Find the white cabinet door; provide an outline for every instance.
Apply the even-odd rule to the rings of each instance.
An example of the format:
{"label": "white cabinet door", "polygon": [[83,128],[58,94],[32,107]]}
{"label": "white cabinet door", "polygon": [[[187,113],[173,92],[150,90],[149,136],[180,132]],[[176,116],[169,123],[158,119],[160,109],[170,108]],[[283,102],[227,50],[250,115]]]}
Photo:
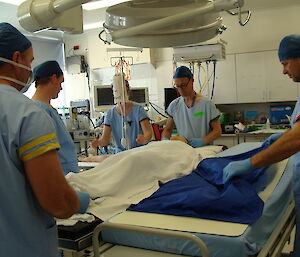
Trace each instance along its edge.
{"label": "white cabinet door", "polygon": [[278,58],[277,51],[264,51],[265,61],[266,82],[267,92],[267,102],[288,101],[294,101],[297,99],[298,91],[298,87],[296,83],[291,80],[288,76],[282,73],[282,66]]}
{"label": "white cabinet door", "polygon": [[266,86],[265,65],[264,52],[259,52],[255,53],[236,54],[236,62],[237,84],[237,103],[245,103],[266,102]]}
{"label": "white cabinet door", "polygon": [[216,69],[216,77],[214,93],[213,100],[215,104],[228,104],[237,103],[236,79],[235,62],[235,55],[227,55],[226,60],[217,62]]}

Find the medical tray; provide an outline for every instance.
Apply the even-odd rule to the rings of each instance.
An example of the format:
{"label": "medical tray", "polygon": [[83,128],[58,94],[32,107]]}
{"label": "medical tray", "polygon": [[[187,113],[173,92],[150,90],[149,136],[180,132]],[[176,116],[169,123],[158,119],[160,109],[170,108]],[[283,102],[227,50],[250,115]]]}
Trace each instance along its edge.
{"label": "medical tray", "polygon": [[96,218],[96,220],[90,223],[86,222],[77,222],[75,225],[71,226],[67,226],[59,225],[58,228],[58,233],[59,247],[61,248],[73,250],[78,251],[80,251],[92,245],[92,234],[94,229],[98,224],[103,223],[101,219]]}

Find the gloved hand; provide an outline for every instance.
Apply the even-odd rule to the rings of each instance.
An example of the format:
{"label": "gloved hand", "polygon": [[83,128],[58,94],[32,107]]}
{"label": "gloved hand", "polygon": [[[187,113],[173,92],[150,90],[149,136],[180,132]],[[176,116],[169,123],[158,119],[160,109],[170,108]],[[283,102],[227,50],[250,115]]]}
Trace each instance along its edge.
{"label": "gloved hand", "polygon": [[189,145],[195,148],[204,146],[206,145],[203,139],[201,138],[191,138],[193,139],[189,139],[188,142]]}
{"label": "gloved hand", "polygon": [[282,136],[282,133],[275,133],[277,134],[273,134],[266,139],[263,143],[262,146],[264,146],[268,145],[268,146],[272,144],[273,143]]}
{"label": "gloved hand", "polygon": [[89,205],[90,199],[90,198],[89,194],[88,194],[84,192],[76,191],[78,198],[79,196],[80,202],[80,207],[78,211],[76,212],[83,215],[86,211]]}
{"label": "gloved hand", "polygon": [[161,141],[170,140],[169,138],[165,137],[164,136],[161,140]]}
{"label": "gloved hand", "polygon": [[250,160],[250,158],[240,161],[235,161],[228,164],[223,170],[223,182],[224,184],[228,182],[232,177],[237,176],[243,175],[248,173],[252,171],[254,168]]}

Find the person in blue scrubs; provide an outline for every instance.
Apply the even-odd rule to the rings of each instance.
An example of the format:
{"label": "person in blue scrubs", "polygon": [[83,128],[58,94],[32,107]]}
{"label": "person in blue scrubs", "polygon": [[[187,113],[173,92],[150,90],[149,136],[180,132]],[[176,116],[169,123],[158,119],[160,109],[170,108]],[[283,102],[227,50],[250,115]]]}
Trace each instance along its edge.
{"label": "person in blue scrubs", "polygon": [[7,23],[0,23],[0,121],[0,162],[1,166],[0,195],[1,209],[0,214],[1,228],[0,232],[1,256],[18,257],[22,256],[39,257],[59,257],[58,242],[56,222],[53,217],[62,218],[67,218],[77,212],[84,213],[89,203],[89,195],[85,193],[76,193],[68,184],[62,172],[58,158],[57,151],[60,147],[57,138],[54,125],[45,112],[40,109],[29,99],[21,93],[26,91],[32,82],[31,62],[33,61],[33,50],[30,41],[14,27]]}
{"label": "person in blue scrubs", "polygon": [[167,112],[169,116],[164,130],[162,134],[162,139],[167,140],[171,138],[172,130],[176,127],[178,134],[178,136],[185,139],[187,143],[193,147],[201,147],[210,144],[221,135],[221,127],[219,119],[220,113],[212,101],[200,94],[196,93],[193,87],[194,78],[190,69],[184,66],[180,66],[176,70],[173,77],[174,79],[175,85],[180,95],[180,97],[172,101],[167,109]]}
{"label": "person in blue scrubs", "polygon": [[[128,147],[124,147],[121,143],[122,137],[122,132],[123,126],[121,112],[122,114],[122,104],[119,103],[114,107],[108,110],[104,118],[104,127],[103,132],[101,138],[95,140],[91,143],[94,148],[101,146],[106,146],[109,144],[111,135],[113,136],[114,142],[116,149],[116,153],[129,149],[141,146],[147,144],[151,140],[152,136],[152,131],[148,116],[143,106],[140,105],[131,101],[127,101],[125,104],[125,120],[126,126],[124,130],[123,135],[126,133],[129,139]],[[130,89],[129,84],[127,80],[125,80],[125,83],[128,94],[130,94]]]}
{"label": "person in blue scrubs", "polygon": [[35,67],[34,67],[33,71],[35,80],[36,91],[32,98],[38,106],[42,109],[47,112],[54,122],[59,143],[61,147],[58,151],[59,158],[63,171],[65,175],[71,172],[78,172],[78,165],[76,148],[74,143],[72,139],[58,113],[56,109],[51,106],[51,100],[57,98],[59,93],[62,89],[61,85],[64,80],[63,72],[59,65],[56,61],[47,61]]}
{"label": "person in blue scrubs", "polygon": [[[300,99],[299,97],[294,109],[291,120],[291,125],[292,129],[283,134],[274,134],[267,139],[265,143],[270,145],[267,149],[252,157],[253,158],[240,161],[232,162],[225,167],[223,171],[223,181],[225,182],[229,181],[232,177],[237,176],[251,172],[254,168],[258,168],[271,165],[272,164],[280,161],[292,156],[293,164],[293,186],[295,202],[296,216],[296,235],[294,247],[293,257],[300,257]],[[281,40],[278,52],[279,59],[283,67],[283,74],[288,76],[295,82],[300,82],[300,35],[288,35]]]}

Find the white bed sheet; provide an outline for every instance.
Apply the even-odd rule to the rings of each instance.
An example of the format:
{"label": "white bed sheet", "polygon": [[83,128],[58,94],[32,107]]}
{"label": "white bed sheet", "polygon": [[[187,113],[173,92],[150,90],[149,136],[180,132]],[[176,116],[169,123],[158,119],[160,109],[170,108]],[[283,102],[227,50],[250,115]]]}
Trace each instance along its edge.
{"label": "white bed sheet", "polygon": [[159,189],[159,182],[165,183],[173,179],[181,177],[190,174],[197,166],[201,159],[212,156],[216,156],[216,152],[221,151],[221,147],[215,146],[209,146],[195,149],[184,143],[177,141],[161,141],[152,143],[142,147],[136,148],[113,155],[102,162],[94,168],[81,173],[69,173],[66,177],[69,183],[77,190],[89,193],[92,199],[91,203],[87,211],[100,219],[105,220],[125,210],[132,204],[136,204]]}
{"label": "white bed sheet", "polygon": [[[244,230],[244,234],[237,233],[239,228],[228,226],[224,229],[230,231],[226,234],[231,234],[230,230],[236,230],[233,233],[240,236],[221,236],[208,233],[193,233],[202,239],[207,246],[212,257],[244,257],[255,254],[260,250],[266,241],[285,211],[287,207],[292,199],[292,166],[290,161],[289,161],[282,176],[271,176],[272,181],[277,180],[278,184],[272,189],[273,193],[265,199],[265,204],[263,213],[260,219],[254,224],[240,231]],[[186,255],[199,256],[198,248],[192,243],[184,240],[158,237],[147,235],[143,235],[136,233],[131,233],[120,231],[107,230],[103,232],[103,240],[108,242],[166,252]],[[259,147],[261,143],[244,143],[227,150],[218,155],[233,155]],[[266,172],[267,180],[271,175]],[[180,230],[184,232],[189,230]],[[218,222],[214,224],[217,226]]]}

